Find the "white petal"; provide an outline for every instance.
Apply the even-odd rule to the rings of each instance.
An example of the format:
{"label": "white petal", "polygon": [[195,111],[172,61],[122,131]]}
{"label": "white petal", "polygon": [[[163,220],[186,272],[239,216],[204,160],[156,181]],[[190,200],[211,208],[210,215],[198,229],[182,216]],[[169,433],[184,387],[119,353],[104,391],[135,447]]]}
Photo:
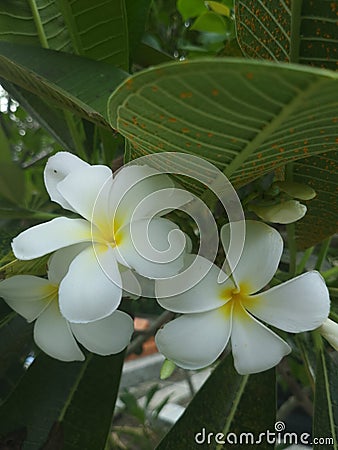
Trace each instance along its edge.
{"label": "white petal", "polygon": [[58,217],[48,222],[37,225],[24,231],[14,238],[12,244],[13,253],[18,259],[25,260],[33,259],[47,254],[64,247],[81,242],[91,242],[92,236],[90,224],[82,219],[71,219],[64,217]]}
{"label": "white petal", "polygon": [[[130,222],[132,215],[139,204],[143,200],[153,193],[166,188],[172,188],[174,185],[173,181],[165,174],[160,174],[157,170],[145,165],[143,166],[135,166],[122,167],[115,176],[110,202],[112,210],[116,215],[117,221],[125,224]],[[172,192],[165,191],[161,195],[162,203],[155,202],[154,198],[143,201],[142,208],[138,208],[133,220],[151,217],[155,211],[156,213],[159,206],[161,211],[166,204],[166,198],[171,196]]]}
{"label": "white petal", "polygon": [[30,322],[36,319],[44,309],[48,306],[49,302],[57,297],[57,292],[56,287],[51,285],[49,281],[35,276],[27,275],[17,275],[0,282],[0,297],[2,297],[11,308]]}
{"label": "white petal", "polygon": [[139,298],[142,294],[142,290],[139,282],[136,276],[133,272],[133,271],[127,268],[124,270],[120,270],[121,277],[123,290],[123,296],[130,297],[134,299]]}
{"label": "white petal", "polygon": [[45,311],[40,315],[35,324],[34,329],[34,339],[37,345],[46,353],[54,358],[64,361],[83,361],[84,357],[75,340],[71,331],[69,324],[61,315],[58,308],[57,301],[53,301]]}
{"label": "white petal", "polygon": [[337,352],[338,350],[338,324],[330,319],[328,319],[320,326],[319,330],[322,335],[330,344]]}
{"label": "white petal", "polygon": [[61,312],[66,319],[72,322],[85,323],[101,319],[110,315],[118,306],[121,300],[122,288],[121,278],[115,258],[113,250],[109,247],[99,246],[94,247],[90,246],[80,253],[73,261],[70,265],[69,270],[66,276],[62,281],[59,288],[59,300]]}
{"label": "white petal", "polygon": [[284,356],[291,352],[289,345],[273,332],[248,314],[240,305],[236,305],[233,314],[233,322],[231,338],[232,351],[234,359],[234,364],[237,372],[243,375],[252,373],[256,373],[264,371],[277,365]]}
{"label": "white petal", "polygon": [[109,193],[112,186],[112,171],[106,166],[89,166],[71,173],[62,181],[56,186],[61,195],[70,203],[74,210],[82,216],[102,229],[106,227],[109,219],[108,202]]}
{"label": "white petal", "polygon": [[[253,221],[246,221],[246,233],[244,245],[239,261],[233,272],[234,279],[247,294],[255,293],[267,285],[277,270],[283,248],[283,241],[281,235],[273,228],[261,222]],[[230,241],[230,228],[228,224],[221,228],[221,239],[226,252]],[[235,228],[242,225],[233,222],[230,226]]]}
{"label": "white petal", "polygon": [[230,318],[227,319],[218,309],[210,312],[195,314],[190,314],[184,315],[166,324],[163,328],[159,330],[155,337],[156,344],[160,352],[168,359],[172,361],[179,366],[188,369],[198,369],[209,365],[215,361],[225,348],[228,342],[231,330],[231,323]]}
{"label": "white petal", "polygon": [[70,204],[64,199],[57,189],[57,184],[61,181],[70,173],[74,171],[84,167],[89,166],[89,164],[79,158],[75,155],[68,152],[59,152],[48,159],[44,172],[44,179],[46,188],[50,196],[51,200],[56,202],[64,208],[69,210],[74,211]]}
{"label": "white petal", "polygon": [[115,311],[113,314],[103,319],[97,321],[84,324],[79,324],[71,323],[70,326],[77,340],[90,351],[100,355],[107,355],[119,353],[121,351],[129,344],[133,331],[133,321],[129,315],[121,311]]}
{"label": "white petal", "polygon": [[140,286],[141,291],[141,295],[142,297],[151,298],[155,298],[155,280],[150,279],[143,276],[135,272],[134,274]]}
{"label": "white petal", "polygon": [[[158,303],[164,308],[174,312],[183,313],[195,313],[209,311],[222,306],[231,297],[230,292],[235,287],[230,280],[219,285],[217,281],[220,270],[218,267],[203,257],[196,255],[187,255],[185,259],[187,263],[187,268],[178,275],[167,279],[155,281],[155,291]],[[229,295],[225,295],[228,287]]]}
{"label": "white petal", "polygon": [[142,220],[131,223],[118,232],[118,237],[117,256],[121,264],[128,266],[136,270],[140,274],[146,277],[153,278],[163,278],[177,274],[183,266],[183,261],[185,246],[185,239],[184,235],[174,223],[166,219],[159,218],[151,220]]}
{"label": "white petal", "polygon": [[282,284],[274,287],[260,294],[253,296],[245,303],[245,307],[254,315],[267,323],[285,331],[296,333],[306,331],[312,330],[320,326],[329,315],[330,302],[328,290],[323,279],[319,273],[315,271],[311,271],[303,274]]}
{"label": "white petal", "polygon": [[73,259],[82,251],[91,244],[87,242],[85,243],[75,244],[61,249],[53,253],[49,259],[48,264],[48,279],[53,283],[59,285],[61,281],[65,276],[68,272],[69,266]]}

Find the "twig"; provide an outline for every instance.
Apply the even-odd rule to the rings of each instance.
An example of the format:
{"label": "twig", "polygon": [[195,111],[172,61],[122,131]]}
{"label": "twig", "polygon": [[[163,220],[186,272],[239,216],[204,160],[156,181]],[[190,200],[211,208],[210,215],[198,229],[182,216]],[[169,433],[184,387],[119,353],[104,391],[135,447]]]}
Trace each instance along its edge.
{"label": "twig", "polygon": [[174,313],[168,311],[164,311],[150,326],[150,327],[143,332],[133,340],[127,349],[126,355],[129,355],[135,352],[144,342],[148,340],[149,337],[153,336],[160,327],[174,317]]}

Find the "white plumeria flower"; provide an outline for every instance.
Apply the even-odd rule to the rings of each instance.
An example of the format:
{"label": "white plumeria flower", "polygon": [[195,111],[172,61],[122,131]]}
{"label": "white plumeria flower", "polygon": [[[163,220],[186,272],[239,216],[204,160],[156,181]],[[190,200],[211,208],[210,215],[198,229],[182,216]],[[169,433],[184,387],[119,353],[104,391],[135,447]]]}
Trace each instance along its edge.
{"label": "white plumeria flower", "polygon": [[328,319],[319,327],[319,331],[321,334],[330,344],[337,352],[338,350],[338,324],[330,319]]}
{"label": "white plumeria flower", "polygon": [[121,311],[116,310],[110,316],[94,322],[86,323],[72,323],[66,320],[60,313],[58,298],[58,291],[60,282],[67,272],[70,262],[79,251],[78,244],[55,252],[50,258],[48,266],[48,279],[41,278],[30,275],[17,275],[0,282],[0,295],[6,301],[8,305],[29,322],[36,320],[34,327],[34,339],[37,345],[47,354],[62,361],[81,361],[85,359],[84,355],[77,344],[76,340],[90,351],[102,355],[107,355],[119,353],[129,344],[133,329],[133,321],[129,315]]}
{"label": "white plumeria flower", "polygon": [[40,224],[21,233],[12,242],[13,252],[18,259],[28,260],[42,256],[64,247],[83,242],[88,243],[71,263],[68,272],[60,284],[59,291],[60,310],[66,319],[72,322],[83,323],[97,320],[109,316],[118,306],[121,300],[122,286],[120,267],[125,266],[148,278],[156,278],[172,276],[182,268],[184,256],[185,239],[184,235],[173,222],[163,218],[153,216],[159,212],[164,213],[163,207],[175,208],[191,200],[191,195],[183,191],[177,191],[169,177],[147,166],[130,166],[123,168],[113,177],[112,171],[106,166],[91,166],[70,153],[60,152],[49,159],[45,171],[45,184],[51,198],[65,208],[80,214],[83,218],[58,217],[46,223]]}
{"label": "white plumeria flower", "polygon": [[[202,274],[210,267],[208,274],[190,289],[180,294],[165,298],[166,294],[172,290],[170,283],[175,282],[178,289],[177,280],[159,280],[155,282],[158,301],[164,308],[183,315],[165,325],[156,335],[156,342],[159,349],[167,358],[179,366],[188,369],[198,369],[209,365],[217,359],[230,340],[236,370],[241,374],[258,373],[274,366],[292,350],[287,343],[257,319],[287,332],[296,333],[316,329],[329,315],[329,297],[327,288],[320,274],[315,271],[306,273],[268,290],[260,292],[272,278],[276,271],[282,254],[283,242],[279,232],[263,223],[247,220],[244,248],[238,263],[232,273],[233,281],[222,272],[224,282],[218,283],[220,272],[219,268],[203,258],[198,258],[198,269]],[[230,226],[222,227],[221,236],[224,248],[228,249]],[[232,228],[240,225],[233,223]]]}

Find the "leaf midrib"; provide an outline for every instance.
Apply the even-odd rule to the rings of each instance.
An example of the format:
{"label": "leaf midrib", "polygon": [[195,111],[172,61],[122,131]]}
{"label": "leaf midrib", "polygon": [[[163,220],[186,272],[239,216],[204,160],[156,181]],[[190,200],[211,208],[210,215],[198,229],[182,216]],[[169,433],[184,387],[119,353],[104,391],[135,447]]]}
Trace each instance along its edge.
{"label": "leaf midrib", "polygon": [[259,146],[265,142],[273,133],[284,122],[286,118],[290,117],[295,110],[303,103],[304,99],[310,95],[314,91],[318,89],[320,85],[325,82],[322,80],[317,80],[310,84],[306,90],[296,97],[289,103],[285,105],[280,112],[261,132],[257,134],[234,160],[225,168],[224,173],[228,178],[252,155]]}

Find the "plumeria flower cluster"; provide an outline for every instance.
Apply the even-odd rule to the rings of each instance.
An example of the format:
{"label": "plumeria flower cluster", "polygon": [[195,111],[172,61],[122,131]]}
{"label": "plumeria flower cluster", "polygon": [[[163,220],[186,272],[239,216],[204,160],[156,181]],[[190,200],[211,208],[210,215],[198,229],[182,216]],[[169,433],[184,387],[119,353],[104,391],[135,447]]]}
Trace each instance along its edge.
{"label": "plumeria flower cluster", "polygon": [[[273,228],[261,222],[247,221],[244,247],[238,264],[232,269],[230,260],[231,278],[208,260],[197,255],[197,270],[208,274],[187,291],[181,286],[182,294],[168,296],[174,282],[177,290],[177,279],[157,280],[155,286],[158,301],[164,308],[183,315],[165,325],[156,335],[156,343],[161,352],[178,366],[189,369],[197,369],[210,365],[220,356],[230,341],[236,370],[241,374],[257,373],[268,369],[278,364],[281,359],[291,351],[290,346],[264,323],[291,333],[298,333],[316,329],[327,319],[330,305],[328,291],[324,281],[317,271],[308,272],[267,290],[262,290],[271,280],[276,271],[282,254],[283,242],[281,235]],[[225,252],[228,247],[230,238],[230,225],[225,225],[221,231],[221,237]],[[195,257],[190,254],[188,263]],[[233,223],[234,228],[240,224]]]}
{"label": "plumeria flower cluster", "polygon": [[131,334],[131,319],[118,309],[124,289],[133,293],[141,287],[133,273],[149,278],[166,277],[176,274],[183,266],[186,238],[174,223],[160,216],[169,211],[162,206],[170,204],[173,209],[191,200],[189,193],[175,189],[171,178],[145,165],[124,167],[115,175],[109,167],[100,165],[92,166],[70,153],[60,152],[49,159],[44,172],[45,185],[51,199],[67,210],[79,214],[81,218],[60,217],[25,230],[12,241],[12,248],[15,256],[22,260],[29,260],[53,253],[49,261],[48,280],[30,276],[15,276],[0,283],[0,294],[10,306],[29,321],[36,320],[34,334],[36,343],[50,355],[62,360],[81,360],[84,356],[76,343],[75,338],[88,349],[99,354],[109,354],[118,352],[128,344]]}

